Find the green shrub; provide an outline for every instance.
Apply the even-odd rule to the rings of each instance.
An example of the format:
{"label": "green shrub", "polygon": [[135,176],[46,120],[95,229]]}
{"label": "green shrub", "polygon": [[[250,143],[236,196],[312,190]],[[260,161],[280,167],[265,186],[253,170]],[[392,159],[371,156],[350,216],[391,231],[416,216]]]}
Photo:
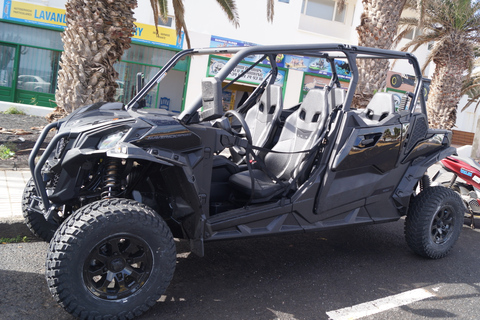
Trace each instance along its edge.
{"label": "green shrub", "polygon": [[18,235],[17,237],[13,238],[0,238],[0,244],[15,243],[28,242],[29,240],[27,236],[23,236]]}
{"label": "green shrub", "polygon": [[10,149],[10,148],[5,145],[1,144],[3,145],[0,145],[0,159],[4,159],[2,160],[8,159],[14,156],[15,154],[15,152]]}
{"label": "green shrub", "polygon": [[2,113],[7,114],[15,114],[26,115],[24,114],[26,113],[21,110],[17,108],[12,106],[12,107],[9,108]]}

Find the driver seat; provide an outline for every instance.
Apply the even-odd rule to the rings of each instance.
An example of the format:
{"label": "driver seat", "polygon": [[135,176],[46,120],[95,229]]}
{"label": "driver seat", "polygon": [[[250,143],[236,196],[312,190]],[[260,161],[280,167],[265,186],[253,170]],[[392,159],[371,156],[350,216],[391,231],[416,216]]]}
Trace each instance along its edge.
{"label": "driver seat", "polygon": [[280,85],[268,84],[259,101],[246,112],[245,120],[251,133],[253,146],[264,147],[271,137],[271,134],[280,115],[283,109],[282,93],[282,89]]}
{"label": "driver seat", "polygon": [[[328,116],[328,103],[323,89],[311,89],[298,109],[291,114],[286,120],[278,141],[272,149],[275,152],[270,152],[265,155],[264,162],[265,166],[271,175],[276,177],[277,182],[272,180],[268,174],[259,169],[243,171],[230,176],[229,181],[231,186],[242,194],[253,197],[253,199],[262,200],[266,201],[277,195],[283,190],[285,186],[284,182],[288,183],[293,178],[296,171],[307,153],[297,152],[311,149],[317,141],[320,134],[325,126],[325,123]],[[252,176],[253,178],[253,191],[252,188]]]}

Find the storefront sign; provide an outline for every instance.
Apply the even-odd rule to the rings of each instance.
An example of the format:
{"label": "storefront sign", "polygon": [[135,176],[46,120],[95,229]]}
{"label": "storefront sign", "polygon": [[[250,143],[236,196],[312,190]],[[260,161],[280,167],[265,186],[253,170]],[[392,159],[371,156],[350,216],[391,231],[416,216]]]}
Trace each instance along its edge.
{"label": "storefront sign", "polygon": [[175,29],[166,28],[158,26],[158,34],[157,34],[155,26],[135,22],[136,27],[134,35],[132,39],[137,42],[152,44],[160,44],[164,46],[181,49],[183,45],[183,32],[181,36],[177,37]]}
{"label": "storefront sign", "polygon": [[17,1],[5,0],[3,11],[3,19],[6,19],[21,22],[32,24],[42,25],[59,28],[64,28],[66,23],[65,13],[65,9],[54,8],[52,7],[47,7],[30,3],[19,2]]}
{"label": "storefront sign", "polygon": [[[256,66],[241,77],[238,81],[257,85],[260,84],[269,72],[271,70],[268,67]],[[227,61],[223,59],[219,58],[211,57],[210,60],[209,72],[209,76],[213,76],[217,74],[223,67]],[[228,80],[232,80],[243,72],[251,66],[247,64],[241,63],[234,68],[227,78]],[[278,70],[278,74],[274,84],[277,84],[283,86],[286,72],[283,70]]]}
{"label": "storefront sign", "polygon": [[[32,24],[64,29],[66,26],[65,8],[56,8],[38,5],[24,2],[5,0],[3,11],[3,19]],[[132,38],[135,42],[166,46],[181,49],[183,45],[183,36],[177,37],[175,30],[158,26],[158,35],[157,35],[155,26],[139,23],[135,23],[135,31]]]}

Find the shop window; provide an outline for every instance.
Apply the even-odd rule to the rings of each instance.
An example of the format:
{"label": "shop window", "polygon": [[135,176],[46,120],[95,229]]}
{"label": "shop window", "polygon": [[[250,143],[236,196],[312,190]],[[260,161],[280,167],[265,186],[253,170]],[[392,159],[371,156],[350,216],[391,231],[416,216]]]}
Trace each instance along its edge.
{"label": "shop window", "polygon": [[0,41],[40,47],[49,48],[56,50],[63,50],[63,44],[61,40],[61,33],[58,31],[47,30],[47,29],[36,28],[20,25],[0,22]]}
{"label": "shop window", "polygon": [[15,47],[0,45],[0,87],[11,87],[13,78],[15,53],[16,49]]}
{"label": "shop window", "polygon": [[338,1],[328,0],[303,0],[302,7],[302,13],[306,15],[326,20],[341,22],[345,22],[345,14],[346,10],[345,6],[339,11]]}
{"label": "shop window", "polygon": [[[181,112],[183,101],[183,90],[186,79],[186,73],[182,71],[172,70],[168,74],[156,87],[149,92],[145,99],[146,107],[149,108],[163,109],[169,111],[178,113]],[[149,81],[160,69],[159,67],[146,66],[141,64],[122,61],[114,65],[119,75],[119,80],[117,80],[117,87],[115,95],[115,100],[125,103],[129,102],[135,95],[135,85],[136,75],[140,72],[144,74],[145,82]]]}
{"label": "shop window", "polygon": [[170,59],[170,58],[174,56],[176,52],[174,51],[157,48],[151,47],[143,46],[132,44],[130,49],[126,50],[124,54],[121,59],[123,61],[128,61],[158,66],[162,66],[166,64]]}
{"label": "shop window", "polygon": [[20,53],[19,70],[17,80],[17,89],[42,93],[47,93],[54,94],[56,87],[56,81],[59,63],[60,52],[44,49],[21,46]]}
{"label": "shop window", "polygon": [[165,27],[172,28],[173,22],[173,17],[168,16],[167,21],[163,21],[160,17],[159,20],[158,18],[157,25]]}

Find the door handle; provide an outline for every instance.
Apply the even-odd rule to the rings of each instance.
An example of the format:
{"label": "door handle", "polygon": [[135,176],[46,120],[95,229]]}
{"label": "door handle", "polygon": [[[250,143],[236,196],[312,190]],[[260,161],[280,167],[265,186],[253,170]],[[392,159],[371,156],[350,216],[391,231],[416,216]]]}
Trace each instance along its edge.
{"label": "door handle", "polygon": [[355,147],[360,149],[372,147],[377,143],[382,136],[382,133],[376,133],[372,134],[367,134],[363,136],[363,138]]}

